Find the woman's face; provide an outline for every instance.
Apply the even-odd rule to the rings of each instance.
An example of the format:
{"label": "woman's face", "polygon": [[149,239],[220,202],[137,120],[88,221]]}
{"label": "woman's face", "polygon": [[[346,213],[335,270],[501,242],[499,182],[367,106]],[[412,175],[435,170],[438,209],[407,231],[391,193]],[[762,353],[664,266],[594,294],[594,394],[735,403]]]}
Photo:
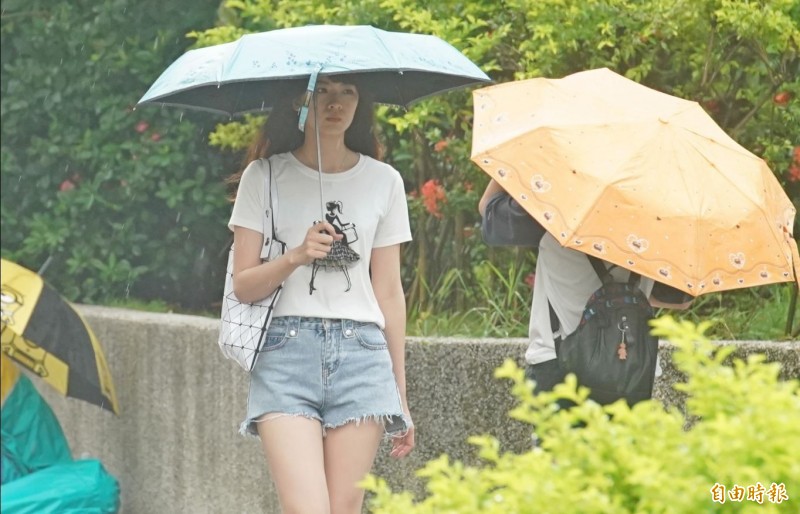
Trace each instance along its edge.
{"label": "woman's face", "polygon": [[313,133],[315,119],[319,120],[319,133],[331,135],[339,134],[343,136],[345,131],[350,127],[359,101],[359,94],[356,85],[333,81],[326,77],[322,76],[318,78],[315,92],[316,100],[316,114],[314,110],[314,103],[313,98],[309,109],[309,113],[306,123],[306,133]]}

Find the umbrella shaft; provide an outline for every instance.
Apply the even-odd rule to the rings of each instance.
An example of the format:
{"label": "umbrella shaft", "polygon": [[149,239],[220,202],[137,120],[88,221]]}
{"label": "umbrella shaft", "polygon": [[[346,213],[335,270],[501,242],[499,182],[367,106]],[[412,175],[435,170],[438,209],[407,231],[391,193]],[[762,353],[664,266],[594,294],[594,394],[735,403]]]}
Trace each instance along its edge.
{"label": "umbrella shaft", "polygon": [[321,148],[319,136],[319,127],[317,121],[317,95],[313,94],[314,111],[315,115],[314,117],[315,137],[316,139],[315,144],[317,153],[318,175],[319,181],[320,204],[321,214],[320,221],[325,220],[325,213],[322,177],[322,167]]}

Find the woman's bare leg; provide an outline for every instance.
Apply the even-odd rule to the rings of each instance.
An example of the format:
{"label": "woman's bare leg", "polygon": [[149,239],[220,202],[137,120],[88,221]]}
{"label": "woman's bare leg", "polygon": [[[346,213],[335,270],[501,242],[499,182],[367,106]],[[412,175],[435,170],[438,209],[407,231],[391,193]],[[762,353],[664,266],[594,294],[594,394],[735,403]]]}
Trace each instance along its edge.
{"label": "woman's bare leg", "polygon": [[264,421],[258,422],[258,430],[271,475],[277,490],[283,514],[327,514],[331,513],[325,474],[322,431],[319,421],[299,416],[271,414],[264,417]]}
{"label": "woman's bare leg", "polygon": [[364,490],[358,487],[357,482],[361,481],[371,469],[384,432],[383,424],[370,421],[357,424],[352,422],[337,428],[328,430],[324,442],[325,472],[330,503],[331,514],[360,514],[364,497]]}

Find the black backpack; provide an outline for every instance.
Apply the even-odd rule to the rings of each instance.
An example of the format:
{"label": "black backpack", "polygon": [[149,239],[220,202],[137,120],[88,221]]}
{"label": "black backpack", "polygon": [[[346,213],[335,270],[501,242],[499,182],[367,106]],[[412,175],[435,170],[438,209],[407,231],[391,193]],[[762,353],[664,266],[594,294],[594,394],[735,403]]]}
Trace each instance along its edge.
{"label": "black backpack", "polygon": [[592,256],[587,256],[603,285],[593,293],[587,302],[578,328],[562,340],[556,340],[556,349],[558,361],[563,371],[576,374],[579,384],[591,388],[590,398],[601,404],[610,404],[622,398],[630,405],[651,398],[652,394],[658,348],[658,339],[650,334],[649,320],[653,319],[653,310],[647,299],[638,287],[640,276],[632,272],[627,283],[615,282],[602,261]]}

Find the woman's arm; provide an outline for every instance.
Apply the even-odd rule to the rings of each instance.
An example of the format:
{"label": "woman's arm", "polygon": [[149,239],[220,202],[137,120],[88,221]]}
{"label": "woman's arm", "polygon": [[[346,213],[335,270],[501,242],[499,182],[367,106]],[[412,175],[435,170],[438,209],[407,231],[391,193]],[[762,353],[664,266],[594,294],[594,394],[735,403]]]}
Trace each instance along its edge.
{"label": "woman's arm", "polygon": [[244,303],[257,301],[270,295],[297,267],[311,263],[315,258],[323,258],[329,253],[334,239],[342,239],[342,235],[336,233],[332,225],[320,221],[309,229],[302,244],[295,248],[289,250],[282,256],[269,262],[262,262],[260,254],[264,236],[258,231],[238,226],[234,227],[233,289],[237,298]]}
{"label": "woman's arm", "polygon": [[[402,407],[409,420],[411,419],[406,396],[405,363],[405,341],[406,307],[400,272],[400,244],[372,249],[371,260],[372,285],[377,301],[385,319],[385,326],[384,331],[386,336],[394,373],[401,398]],[[412,425],[406,434],[401,437],[394,438],[391,455],[395,457],[404,457],[414,448],[414,429]]]}

